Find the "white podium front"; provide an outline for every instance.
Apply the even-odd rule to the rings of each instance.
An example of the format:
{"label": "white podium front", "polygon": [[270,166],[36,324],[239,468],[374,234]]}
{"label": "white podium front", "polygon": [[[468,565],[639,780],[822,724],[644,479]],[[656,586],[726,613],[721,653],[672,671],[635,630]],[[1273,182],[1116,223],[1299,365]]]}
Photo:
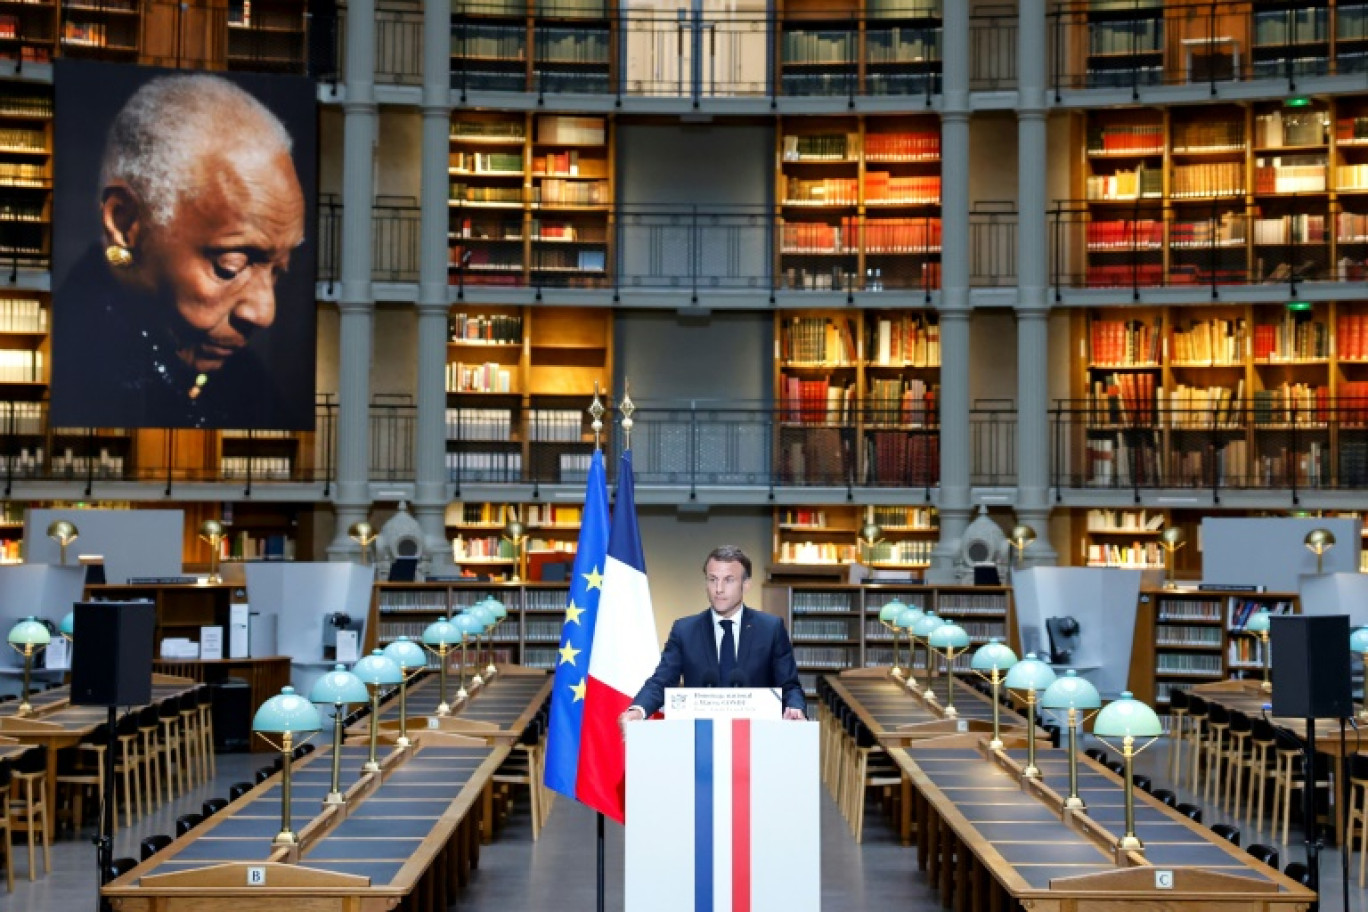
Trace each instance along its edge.
{"label": "white podium front", "polygon": [[634,722],[627,725],[625,871],[625,907],[628,912],[814,912],[820,908],[820,807],[818,723],[731,718]]}

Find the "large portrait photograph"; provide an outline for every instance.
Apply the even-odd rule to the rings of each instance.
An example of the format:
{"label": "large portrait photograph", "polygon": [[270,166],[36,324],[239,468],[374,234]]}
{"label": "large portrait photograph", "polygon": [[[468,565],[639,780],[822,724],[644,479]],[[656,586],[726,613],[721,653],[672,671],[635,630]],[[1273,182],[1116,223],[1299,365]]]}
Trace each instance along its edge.
{"label": "large portrait photograph", "polygon": [[306,430],[313,428],[315,363],[316,111],[314,88],[307,78],[179,71],[61,59],[55,71],[51,420],[54,426]]}

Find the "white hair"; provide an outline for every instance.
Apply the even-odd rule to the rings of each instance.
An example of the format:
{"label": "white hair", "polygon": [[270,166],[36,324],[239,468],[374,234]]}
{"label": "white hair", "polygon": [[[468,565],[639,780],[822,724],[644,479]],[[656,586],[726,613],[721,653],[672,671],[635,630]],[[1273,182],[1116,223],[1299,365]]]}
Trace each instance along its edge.
{"label": "white hair", "polygon": [[291,136],[274,114],[249,93],[221,77],[203,74],[156,77],[137,90],[117,114],[109,132],[101,166],[100,192],[115,182],[125,182],[142,201],[153,224],[165,225],[171,221],[183,196],[200,180],[196,160],[210,150],[235,156],[268,157],[291,151]]}

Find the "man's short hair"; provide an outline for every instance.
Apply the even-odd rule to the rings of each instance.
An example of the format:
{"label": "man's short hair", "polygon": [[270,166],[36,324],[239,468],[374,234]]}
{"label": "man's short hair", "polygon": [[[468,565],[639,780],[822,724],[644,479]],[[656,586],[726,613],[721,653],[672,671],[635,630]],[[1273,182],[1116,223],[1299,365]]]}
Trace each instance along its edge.
{"label": "man's short hair", "polygon": [[110,128],[101,164],[100,193],[117,180],[126,183],[143,203],[153,224],[164,225],[172,220],[180,201],[201,177],[195,161],[206,152],[215,151],[266,157],[290,152],[293,143],[288,132],[275,115],[250,94],[224,78],[205,74],[158,76],[140,87],[121,108]]}
{"label": "man's short hair", "polygon": [[733,545],[725,545],[714,548],[705,560],[704,569],[705,574],[708,563],[715,560],[721,562],[736,562],[742,564],[745,574],[745,578],[749,579],[752,574],[752,563],[750,558],[744,553],[740,547]]}

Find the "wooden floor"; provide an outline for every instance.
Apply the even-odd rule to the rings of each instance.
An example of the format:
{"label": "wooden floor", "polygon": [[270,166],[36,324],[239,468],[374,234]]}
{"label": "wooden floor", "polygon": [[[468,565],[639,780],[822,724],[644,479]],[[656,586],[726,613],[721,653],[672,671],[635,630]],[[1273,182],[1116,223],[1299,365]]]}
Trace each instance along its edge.
{"label": "wooden floor", "polygon": [[[509,910],[594,909],[595,815],[580,806],[558,798],[541,839],[534,844],[525,802],[521,802],[497,841],[482,850],[480,867],[456,908],[464,912],[505,912]],[[871,804],[863,845],[856,846],[831,799],[823,792],[823,907],[834,912],[936,912],[940,904],[917,869],[915,852],[898,844],[894,835]],[[53,846],[54,873],[29,884],[24,849],[17,850],[15,894],[6,896],[0,881],[0,910],[20,912],[59,912],[95,910],[95,861],[88,831],[78,840],[67,836]],[[116,837],[116,854],[137,856],[137,842],[147,834],[172,831],[177,815],[197,810],[204,799],[225,795],[233,782],[250,778],[254,768],[270,761],[265,754],[220,754],[217,780],[166,806]],[[622,910],[622,829],[611,823],[607,827],[608,910]],[[1340,853],[1329,849],[1322,854],[1323,887],[1322,910],[1340,911]],[[1142,754],[1139,771],[1152,774],[1164,767],[1163,747]],[[1351,871],[1350,909],[1368,912],[1368,893],[1356,887],[1356,868]],[[1304,850],[1294,829],[1291,845],[1281,847],[1285,861],[1302,859]],[[1273,842],[1266,832],[1244,837],[1244,841]]]}

